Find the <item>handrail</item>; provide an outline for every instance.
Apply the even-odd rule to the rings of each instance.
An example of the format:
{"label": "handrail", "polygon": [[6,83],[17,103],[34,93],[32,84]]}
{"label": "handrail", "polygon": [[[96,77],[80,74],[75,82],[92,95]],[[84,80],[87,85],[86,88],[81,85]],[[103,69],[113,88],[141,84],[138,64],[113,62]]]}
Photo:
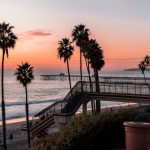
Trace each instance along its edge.
{"label": "handrail", "polygon": [[67,113],[61,113],[63,114],[59,113],[54,113],[48,117],[46,118],[38,124],[37,125],[32,127],[31,132],[32,130],[32,134],[36,134],[40,132],[40,131],[45,129],[45,128],[49,126],[49,124],[51,124],[53,123],[49,121],[54,119],[54,116],[69,116],[74,114],[80,106],[85,99],[86,95],[87,94],[84,94],[81,99],[80,101],[81,102],[77,104],[77,105],[71,112]]}
{"label": "handrail", "polygon": [[76,92],[80,89],[77,88],[81,86],[81,82],[77,82],[73,87],[71,91],[68,92],[68,93],[63,100],[59,101],[56,102],[50,105],[44,109],[40,111],[40,112],[35,115],[34,114],[33,121],[34,119],[34,118],[44,114],[45,113],[50,113],[48,114],[53,113],[57,111],[59,110],[57,109],[56,109],[59,103],[61,105],[59,111],[60,113],[61,111],[62,110],[64,105],[72,98],[70,97],[73,97],[75,93]]}
{"label": "handrail", "polygon": [[34,114],[33,118],[39,116],[48,109],[50,109],[59,103],[63,101],[61,100],[59,101],[57,101],[47,107],[39,112],[35,115]]}
{"label": "handrail", "polygon": [[[127,94],[133,93],[133,89],[134,89],[134,94],[139,95],[144,95],[145,95],[146,92],[143,92],[143,94],[142,93],[142,86],[145,86],[145,83],[141,83],[125,82],[99,82],[100,92],[111,93],[119,93],[124,94],[122,93],[129,93]],[[44,114],[45,111],[46,113],[48,109],[50,111],[47,113],[53,113],[57,111],[61,112],[61,111],[66,103],[70,100],[72,99],[72,98],[76,93],[77,92],[81,92],[81,82],[77,82],[74,86],[71,91],[68,92],[68,93],[63,100],[59,101],[56,102],[52,104],[35,115],[34,117],[40,116],[40,115]],[[93,93],[96,92],[95,86],[95,82],[91,82],[92,88],[91,86],[89,89],[90,83],[90,82],[85,82],[84,80],[83,85],[84,88],[83,92],[91,92],[91,88]],[[58,105],[61,105],[59,110],[57,109],[56,109]],[[131,88],[132,85],[136,87],[133,87],[132,91],[131,91],[130,87]],[[149,90],[146,95],[148,95],[150,95]],[[143,87],[146,89],[147,89],[147,87]],[[117,89],[122,89],[122,91]],[[107,88],[108,86],[109,90]],[[111,89],[114,88],[113,90]],[[126,92],[125,91],[126,89]]]}
{"label": "handrail", "polygon": [[31,130],[32,135],[36,135],[41,131],[42,131],[54,123],[54,117],[53,116],[47,119],[41,124],[35,127]]}

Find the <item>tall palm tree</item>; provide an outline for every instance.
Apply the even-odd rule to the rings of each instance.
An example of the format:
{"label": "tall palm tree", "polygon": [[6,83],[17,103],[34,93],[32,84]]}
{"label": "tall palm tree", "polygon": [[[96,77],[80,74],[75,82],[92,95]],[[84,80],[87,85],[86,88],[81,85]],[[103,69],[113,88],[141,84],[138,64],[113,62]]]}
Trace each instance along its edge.
{"label": "tall palm tree", "polygon": [[89,54],[91,50],[92,52],[91,42],[88,38],[87,42],[86,40],[85,43],[83,46],[83,55],[85,59],[87,71],[88,73],[90,85],[90,90],[93,90],[91,89],[92,87],[91,75],[90,70],[90,62],[89,61],[90,59]]}
{"label": "tall palm tree", "polygon": [[8,49],[10,48],[14,48],[15,44],[16,44],[17,36],[12,32],[13,26],[10,26],[9,22],[8,24],[4,22],[0,24],[0,47],[2,50],[2,64],[1,71],[2,69],[1,74],[1,90],[2,100],[1,104],[2,108],[2,116],[3,132],[3,138],[4,150],[5,150],[7,146],[6,141],[6,122],[5,109],[4,92],[4,63],[5,53],[8,59],[9,54],[8,53]]}
{"label": "tall palm tree", "polygon": [[[88,40],[84,42],[86,43],[83,45],[83,55],[85,59],[86,66],[88,74],[90,86],[90,89],[91,93],[93,89],[92,86],[92,82],[90,70],[90,61],[89,63],[90,59],[89,55],[90,51],[92,51],[93,50],[91,46],[91,42],[92,41]],[[94,101],[91,101],[92,114],[95,115],[94,106]]]}
{"label": "tall palm tree", "polygon": [[81,25],[75,26],[75,27],[72,32],[73,41],[75,41],[77,46],[81,47],[80,48],[80,75],[81,85],[82,83],[82,54],[84,51],[84,46],[87,41],[88,41],[89,37],[88,38],[89,34],[89,29],[85,28],[85,25],[79,24]]}
{"label": "tall palm tree", "polygon": [[58,50],[58,55],[60,58],[61,60],[63,58],[64,59],[64,63],[67,62],[68,77],[69,79],[70,90],[71,92],[71,87],[72,89],[71,84],[70,72],[69,65],[69,60],[71,57],[73,53],[74,48],[73,47],[71,44],[73,42],[70,42],[68,38],[63,38],[62,41],[59,41],[59,46],[57,50]]}
{"label": "tall palm tree", "polygon": [[[93,67],[95,80],[96,88],[96,92],[100,92],[99,83],[98,70],[102,70],[101,69],[104,65],[105,63],[103,57],[103,51],[99,45],[96,41],[96,40],[91,39],[90,41],[91,49],[92,50],[88,51],[89,62],[90,62],[92,69]],[[99,112],[100,112],[100,106],[101,108],[100,104],[100,101],[96,101],[96,111]]]}
{"label": "tall palm tree", "polygon": [[29,122],[29,115],[28,100],[28,96],[27,85],[31,83],[31,82],[34,78],[33,71],[33,67],[31,67],[31,65],[27,63],[22,63],[22,65],[18,65],[18,68],[16,70],[14,75],[16,75],[16,79],[23,85],[24,88],[25,86],[26,100],[25,104],[26,112],[26,117],[27,127],[28,141],[28,145],[30,148],[30,137]]}

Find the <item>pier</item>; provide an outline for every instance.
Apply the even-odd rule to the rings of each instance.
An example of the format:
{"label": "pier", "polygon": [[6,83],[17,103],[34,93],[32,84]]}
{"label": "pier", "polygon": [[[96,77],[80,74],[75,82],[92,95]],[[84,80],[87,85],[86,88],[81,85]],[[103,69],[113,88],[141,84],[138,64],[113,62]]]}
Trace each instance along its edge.
{"label": "pier", "polygon": [[[99,76],[99,82],[111,82],[109,83],[116,82],[120,82],[124,83],[128,82],[137,83],[145,83],[144,77],[135,77],[119,76]],[[56,75],[51,74],[53,75],[40,75],[40,79],[43,80],[56,80],[63,81],[68,80],[68,75],[66,75],[62,73],[57,75],[55,74]],[[72,81],[80,81],[80,75],[72,75],[70,76]],[[89,76],[87,75],[83,75],[82,80],[85,81],[89,81]],[[148,83],[150,83],[150,77],[146,77],[147,84]],[[91,76],[91,80],[94,82],[95,80],[94,76]]]}

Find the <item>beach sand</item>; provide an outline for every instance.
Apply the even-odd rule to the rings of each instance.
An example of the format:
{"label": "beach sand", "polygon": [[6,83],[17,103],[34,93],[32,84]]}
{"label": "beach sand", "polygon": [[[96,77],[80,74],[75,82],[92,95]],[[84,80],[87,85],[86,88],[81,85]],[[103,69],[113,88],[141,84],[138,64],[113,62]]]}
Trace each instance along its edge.
{"label": "beach sand", "polygon": [[[24,121],[22,122],[13,123],[7,124],[6,130],[7,128],[7,149],[10,150],[27,150],[28,148],[27,139],[27,135],[26,131],[22,131],[22,124],[25,123]],[[9,137],[12,132],[13,136],[13,138],[12,141]],[[0,127],[0,131],[2,132],[2,124]],[[1,133],[0,140],[2,140],[2,135]],[[1,147],[0,149],[2,149]]]}

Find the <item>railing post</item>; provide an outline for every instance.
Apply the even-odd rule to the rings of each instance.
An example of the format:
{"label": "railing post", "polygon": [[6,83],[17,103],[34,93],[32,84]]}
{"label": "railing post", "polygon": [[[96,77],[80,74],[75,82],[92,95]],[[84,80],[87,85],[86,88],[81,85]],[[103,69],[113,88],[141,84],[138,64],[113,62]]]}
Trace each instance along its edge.
{"label": "railing post", "polygon": [[115,94],[116,92],[116,83],[114,83],[115,85]]}
{"label": "railing post", "polygon": [[54,106],[54,113],[55,111],[55,104]]}
{"label": "railing post", "polygon": [[141,83],[140,85],[140,95],[141,93]]}
{"label": "railing post", "polygon": [[62,111],[62,100],[61,102],[61,113]]}
{"label": "railing post", "polygon": [[127,84],[127,95],[128,93],[128,82]]}
{"label": "railing post", "polygon": [[111,84],[109,82],[109,94],[110,92],[110,88]]}
{"label": "railing post", "polygon": [[86,83],[86,93],[87,91],[87,81]]}

